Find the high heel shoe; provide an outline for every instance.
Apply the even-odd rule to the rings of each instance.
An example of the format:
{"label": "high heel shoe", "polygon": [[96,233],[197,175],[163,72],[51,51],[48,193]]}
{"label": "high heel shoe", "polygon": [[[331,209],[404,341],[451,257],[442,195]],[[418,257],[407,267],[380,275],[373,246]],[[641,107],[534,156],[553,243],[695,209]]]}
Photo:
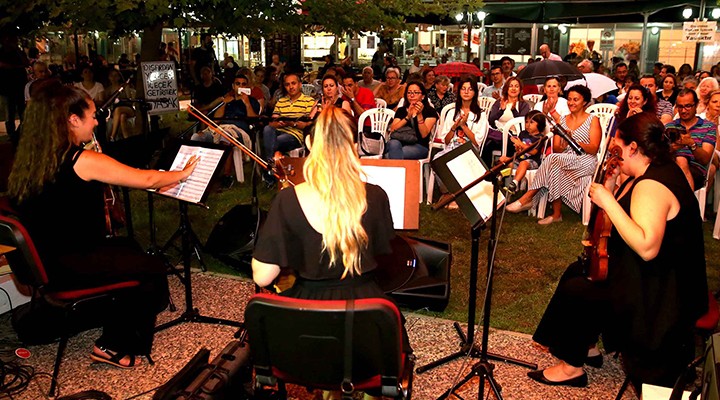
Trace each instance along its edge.
{"label": "high heel shoe", "polygon": [[594,368],[601,368],[603,365],[603,357],[602,353],[594,356],[587,356],[584,362],[584,364]]}
{"label": "high heel shoe", "polygon": [[555,386],[563,386],[578,387],[583,388],[588,385],[588,380],[587,375],[584,371],[582,375],[576,377],[561,381],[551,381],[546,378],[544,374],[544,370],[538,370],[536,371],[531,371],[527,373],[528,377],[538,382],[546,385]]}

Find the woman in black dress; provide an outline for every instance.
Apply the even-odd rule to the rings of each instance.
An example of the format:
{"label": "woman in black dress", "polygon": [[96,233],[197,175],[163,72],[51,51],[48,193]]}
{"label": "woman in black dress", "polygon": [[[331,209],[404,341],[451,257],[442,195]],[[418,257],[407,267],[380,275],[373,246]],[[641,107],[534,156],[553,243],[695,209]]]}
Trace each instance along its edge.
{"label": "woman in black dress", "polygon": [[292,269],[298,277],[293,287],[281,293],[290,297],[322,300],[358,298],[385,297],[372,274],[377,267],[374,256],[391,253],[390,240],[395,236],[387,195],[380,187],[361,181],[362,172],[353,141],[355,129],[352,118],[340,108],[330,106],[323,109],[307,142],[311,152],[304,165],[305,182],[282,191],[275,198],[258,238],[252,261],[253,279],[261,287],[270,285],[284,267]]}
{"label": "woman in black dress", "polygon": [[[592,184],[590,192],[591,200],[606,212],[613,225],[608,247],[609,258],[608,277],[606,281],[594,282],[586,279],[579,263],[572,264],[562,277],[555,293],[533,337],[535,341],[549,348],[550,352],[561,361],[554,366],[527,374],[534,380],[550,385],[587,386],[587,376],[582,366],[597,357],[587,351],[593,348],[601,332],[606,350],[620,352],[626,373],[638,390],[643,382],[670,387],[693,357],[693,330],[695,322],[707,309],[707,288],[703,234],[697,201],[682,172],[672,159],[662,123],[651,113],[641,113],[630,117],[619,125],[614,144],[622,149],[623,165],[614,171],[605,185]],[[615,181],[620,172],[630,177],[616,190]]]}
{"label": "woman in black dress", "polygon": [[103,183],[146,189],[158,188],[187,179],[195,167],[196,159],[192,158],[183,170],[166,172],[136,169],[122,164],[103,154],[84,149],[83,145],[92,141],[94,129],[98,123],[95,117],[96,107],[90,96],[80,88],[65,86],[51,80],[38,85],[28,106],[21,139],[9,180],[8,191],[20,215],[20,219],[31,235],[47,271],[49,280],[57,290],[71,290],[132,280],[140,281],[139,287],[118,294],[115,301],[102,312],[103,332],[90,355],[93,360],[127,368],[137,365],[136,355],[150,355],[153,340],[155,317],[169,303],[165,264],[158,258],[148,255],[133,241],[127,238],[107,238],[103,191]]}

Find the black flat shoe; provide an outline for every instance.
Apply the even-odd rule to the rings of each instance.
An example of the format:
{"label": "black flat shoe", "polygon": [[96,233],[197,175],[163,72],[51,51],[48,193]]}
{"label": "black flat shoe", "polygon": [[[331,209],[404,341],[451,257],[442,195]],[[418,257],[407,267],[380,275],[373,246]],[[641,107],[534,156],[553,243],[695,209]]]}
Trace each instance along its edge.
{"label": "black flat shoe", "polygon": [[602,353],[594,356],[587,356],[584,362],[584,364],[594,368],[601,368],[603,365],[603,357]]}
{"label": "black flat shoe", "polygon": [[552,386],[565,386],[585,388],[588,384],[587,374],[583,372],[583,374],[577,377],[569,379],[562,381],[551,381],[547,379],[544,375],[544,370],[539,370],[533,371],[527,373],[528,377],[540,383]]}

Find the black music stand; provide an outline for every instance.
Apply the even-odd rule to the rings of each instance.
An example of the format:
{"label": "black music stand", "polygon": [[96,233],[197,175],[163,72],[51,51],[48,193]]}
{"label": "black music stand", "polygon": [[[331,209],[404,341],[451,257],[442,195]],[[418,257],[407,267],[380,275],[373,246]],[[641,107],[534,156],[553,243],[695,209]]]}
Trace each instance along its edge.
{"label": "black music stand", "polygon": [[[501,163],[488,170],[478,156],[470,142],[466,143],[431,162],[432,168],[453,195],[447,201],[438,203],[434,208],[438,209],[454,199],[457,201],[459,208],[472,224],[471,237],[470,281],[468,307],[468,330],[466,335],[457,321],[453,325],[461,339],[461,348],[456,352],[416,369],[418,374],[463,356],[469,356],[480,359],[464,377],[439,397],[440,400],[446,398],[466,382],[476,375],[480,377],[478,398],[482,399],[484,395],[484,384],[487,380],[497,399],[502,399],[500,386],[496,381],[493,374],[494,366],[488,360],[501,361],[533,369],[538,369],[536,364],[505,356],[488,352],[488,345],[495,249],[497,242],[497,210],[500,198],[500,187],[502,179],[501,171],[507,166]],[[477,294],[479,243],[481,230],[485,228],[488,218],[491,221],[487,260],[487,285],[484,299],[483,328],[480,348],[475,343],[475,321]],[[532,147],[516,155],[531,151]]]}
{"label": "black music stand", "polygon": [[[225,319],[203,316],[193,305],[191,277],[191,271],[192,251],[199,255],[200,243],[192,229],[188,213],[188,205],[193,204],[208,208],[205,204],[211,184],[219,176],[221,168],[228,155],[227,147],[210,143],[192,142],[177,142],[166,148],[159,162],[160,167],[165,166],[165,170],[175,170],[184,166],[191,154],[199,154],[201,159],[195,170],[186,183],[180,183],[152,192],[160,195],[176,199],[179,203],[180,217],[179,227],[163,248],[163,252],[169,248],[169,244],[181,237],[181,249],[183,266],[182,275],[173,267],[185,288],[185,310],[178,318],[156,327],[156,331],[160,331],[184,322],[194,322],[229,325],[228,326],[242,327],[242,323]],[[170,157],[174,158],[171,163],[166,163]]]}

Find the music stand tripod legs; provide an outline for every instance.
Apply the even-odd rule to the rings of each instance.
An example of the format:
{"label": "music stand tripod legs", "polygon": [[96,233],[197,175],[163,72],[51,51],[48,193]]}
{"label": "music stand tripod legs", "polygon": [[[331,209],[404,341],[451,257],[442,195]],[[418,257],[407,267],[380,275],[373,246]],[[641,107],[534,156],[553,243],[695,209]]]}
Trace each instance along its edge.
{"label": "music stand tripod legs", "polygon": [[241,322],[201,315],[198,309],[193,306],[192,288],[191,279],[191,269],[192,251],[197,251],[197,247],[194,245],[193,240],[197,243],[197,238],[191,228],[188,213],[188,207],[187,203],[183,201],[179,201],[180,207],[180,226],[173,237],[179,236],[182,241],[182,246],[183,276],[182,282],[185,290],[185,311],[177,318],[173,320],[156,327],[156,332],[186,322],[192,322],[216,324],[238,327],[244,327]]}

